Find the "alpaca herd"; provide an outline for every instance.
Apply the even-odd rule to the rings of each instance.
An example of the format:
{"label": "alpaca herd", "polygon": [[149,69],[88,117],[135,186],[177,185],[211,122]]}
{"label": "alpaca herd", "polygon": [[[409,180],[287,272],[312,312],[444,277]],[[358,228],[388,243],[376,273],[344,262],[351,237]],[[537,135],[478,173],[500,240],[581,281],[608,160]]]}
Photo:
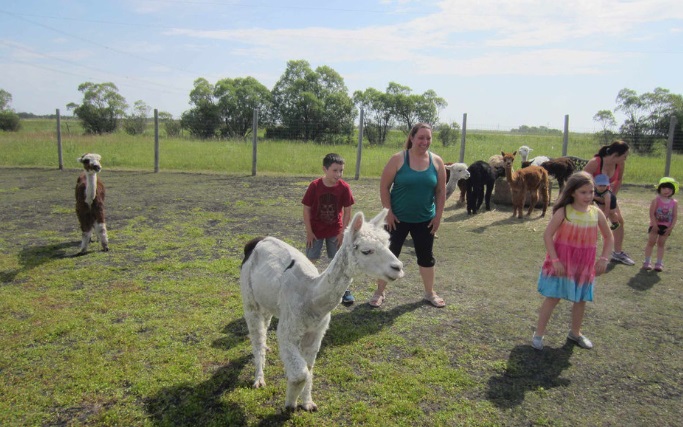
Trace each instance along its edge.
{"label": "alpaca herd", "polygon": [[[255,366],[254,388],[265,387],[264,371],[267,347],[266,341],[268,328],[274,316],[278,318],[277,335],[280,357],[284,365],[287,382],[285,404],[287,410],[317,411],[317,407],[312,398],[313,368],[324,336],[329,326],[332,312],[355,277],[361,274],[388,281],[394,281],[404,276],[403,264],[389,249],[389,235],[385,228],[385,219],[389,210],[384,209],[375,217],[367,222],[362,212],[356,213],[345,230],[341,245],[326,269],[321,274],[314,264],[301,252],[285,242],[274,237],[263,237],[252,240],[245,245],[240,274],[240,285],[244,314],[249,334]],[[555,176],[561,189],[567,177],[576,170],[582,159],[567,157],[551,159],[544,156],[528,159],[531,148],[523,146],[518,149],[523,167],[515,171],[512,166],[517,152],[494,155],[488,161],[478,160],[469,165],[462,163],[446,163],[448,199],[459,187],[461,204],[466,198],[468,215],[477,214],[483,203],[487,211],[491,209],[491,196],[497,179],[504,178],[509,185],[512,197],[513,215],[522,218],[526,195],[530,194],[530,206],[526,216],[531,216],[540,196],[543,205],[541,217],[545,215],[550,199],[548,175]],[[109,247],[105,217],[105,186],[97,176],[102,169],[100,154],[88,153],[78,158],[84,169],[77,179],[75,191],[77,215],[82,233],[79,255],[86,253],[94,231],[102,246],[102,251],[108,251]]]}

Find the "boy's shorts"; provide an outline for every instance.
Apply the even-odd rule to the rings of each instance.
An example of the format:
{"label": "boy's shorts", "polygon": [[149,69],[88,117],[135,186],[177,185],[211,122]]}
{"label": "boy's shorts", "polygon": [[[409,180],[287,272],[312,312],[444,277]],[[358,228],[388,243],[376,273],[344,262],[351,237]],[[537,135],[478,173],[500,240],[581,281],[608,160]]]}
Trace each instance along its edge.
{"label": "boy's shorts", "polygon": [[321,256],[323,244],[324,242],[326,245],[327,255],[330,260],[335,257],[338,247],[337,243],[339,237],[335,236],[321,239],[315,239],[310,247],[306,247],[306,255],[308,259],[313,260],[318,260]]}

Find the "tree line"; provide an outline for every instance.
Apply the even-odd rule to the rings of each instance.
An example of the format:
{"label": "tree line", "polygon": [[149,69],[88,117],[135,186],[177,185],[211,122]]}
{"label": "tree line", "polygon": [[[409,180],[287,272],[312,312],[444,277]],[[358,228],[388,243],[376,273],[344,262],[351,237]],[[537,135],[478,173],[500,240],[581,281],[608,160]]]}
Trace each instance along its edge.
{"label": "tree line", "polygon": [[[184,130],[197,139],[247,137],[252,130],[254,112],[258,113],[258,124],[265,129],[265,138],[301,140],[332,144],[351,143],[356,122],[362,109],[364,135],[372,146],[384,144],[391,129],[409,130],[417,121],[434,124],[438,138],[445,146],[457,141],[460,129],[459,123],[439,123],[439,112],[448,105],[433,89],[417,95],[410,87],[391,81],[384,91],[371,88],[350,94],[341,76],[332,67],[322,66],[313,69],[306,60],[291,60],[271,91],[254,77],[220,79],[215,84],[201,77],[195,80],[189,95],[190,108],[177,120],[168,112],[159,112],[159,118],[169,137],[179,136]],[[626,88],[617,93],[615,110],[600,110],[592,117],[603,128],[594,136],[604,145],[617,138],[625,139],[638,153],[652,153],[658,141],[667,140],[671,116],[678,118],[674,132],[674,150],[683,152],[683,97],[662,88],[638,95],[635,91]],[[81,122],[86,133],[97,134],[110,133],[120,129],[130,134],[143,134],[152,108],[140,99],[130,107],[114,83],[84,82],[77,87],[83,95],[81,103],[70,102],[67,106]],[[12,131],[20,128],[20,117],[10,107],[12,95],[0,88],[0,129]],[[511,131],[525,134],[562,134],[560,130],[523,125]],[[618,128],[613,112],[622,112],[626,118]]]}

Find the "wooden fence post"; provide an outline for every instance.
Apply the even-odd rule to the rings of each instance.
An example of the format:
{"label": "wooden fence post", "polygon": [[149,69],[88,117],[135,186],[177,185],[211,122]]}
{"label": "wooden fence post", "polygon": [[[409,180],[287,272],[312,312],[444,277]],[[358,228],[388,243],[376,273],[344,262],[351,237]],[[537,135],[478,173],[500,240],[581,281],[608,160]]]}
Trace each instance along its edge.
{"label": "wooden fence post", "polygon": [[362,151],[363,131],[364,127],[364,111],[362,108],[360,111],[360,120],[359,125],[357,153],[356,163],[355,180],[359,180],[360,174],[361,161]]}
{"label": "wooden fence post", "polygon": [[154,172],[157,173],[159,172],[159,162],[160,158],[159,147],[159,126],[158,113],[158,109],[154,108],[154,137],[155,147],[154,151],[155,153],[154,168]]}
{"label": "wooden fence post", "polygon": [[63,154],[62,150],[61,127],[61,123],[60,110],[56,108],[57,126],[57,140],[58,156],[58,160],[59,170],[63,170]]}
{"label": "wooden fence post", "polygon": [[467,118],[467,113],[464,113],[463,116],[462,126],[461,143],[459,161],[460,163],[464,162],[465,148],[466,140]]}
{"label": "wooden fence post", "polygon": [[258,110],[255,108],[253,112],[252,131],[252,176],[256,176],[257,160],[257,140],[258,118]]}
{"label": "wooden fence post", "polygon": [[672,115],[670,121],[670,125],[667,143],[667,150],[665,167],[664,176],[669,176],[670,172],[670,167],[672,155],[675,129],[677,123],[677,119],[675,115]]}

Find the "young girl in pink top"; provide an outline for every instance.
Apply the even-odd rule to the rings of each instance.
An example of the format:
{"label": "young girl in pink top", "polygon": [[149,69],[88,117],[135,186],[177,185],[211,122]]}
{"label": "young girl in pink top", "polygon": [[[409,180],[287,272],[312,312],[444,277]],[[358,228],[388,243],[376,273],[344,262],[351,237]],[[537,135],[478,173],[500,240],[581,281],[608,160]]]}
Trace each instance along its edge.
{"label": "young girl in pink top", "polygon": [[[613,246],[614,239],[607,220],[602,210],[593,204],[594,190],[594,181],[590,174],[582,171],[574,174],[569,178],[553,208],[553,215],[544,233],[544,241],[547,252],[538,280],[538,290],[545,298],[540,308],[537,328],[532,340],[532,347],[538,350],[543,350],[543,339],[547,324],[554,309],[561,299],[573,302],[571,328],[567,337],[582,348],[589,349],[594,345],[581,332],[586,301],[592,301],[595,277],[605,272]],[[602,236],[603,242],[601,254],[596,260],[598,235],[598,230]]]}
{"label": "young girl in pink top", "polygon": [[657,186],[657,195],[652,201],[650,205],[650,220],[648,232],[648,240],[645,249],[645,260],[642,268],[645,270],[652,270],[651,257],[654,246],[657,245],[657,259],[653,269],[659,272],[663,271],[663,259],[666,241],[677,221],[677,200],[673,199],[674,194],[678,191],[678,182],[669,177],[663,177]]}

